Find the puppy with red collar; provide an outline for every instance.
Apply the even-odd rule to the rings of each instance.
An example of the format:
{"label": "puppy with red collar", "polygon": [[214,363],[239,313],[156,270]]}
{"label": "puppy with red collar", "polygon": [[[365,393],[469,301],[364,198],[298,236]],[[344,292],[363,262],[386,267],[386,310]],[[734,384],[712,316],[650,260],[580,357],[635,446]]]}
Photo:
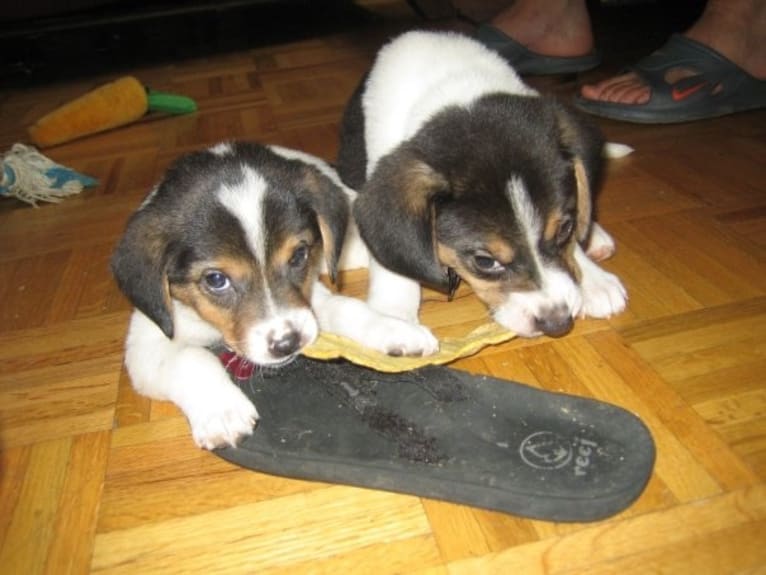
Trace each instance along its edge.
{"label": "puppy with red collar", "polygon": [[283,148],[244,143],[228,143],[180,157],[131,218],[112,258],[112,270],[119,287],[135,306],[126,340],[125,363],[136,391],[150,397],[174,402],[188,418],[196,444],[207,449],[236,444],[240,438],[251,433],[258,416],[254,405],[231,380],[211,346],[223,345],[258,366],[276,367],[294,359],[300,350],[315,339],[319,329],[337,333],[381,351],[414,354],[433,340],[429,331],[375,312],[362,301],[332,293],[318,279],[323,264],[332,278],[339,269],[365,266],[368,256],[349,223],[349,201],[353,192],[344,186],[331,166],[310,155]]}
{"label": "puppy with red collar", "polygon": [[600,179],[603,142],[597,129],[571,109],[525,85],[502,58],[470,38],[454,33],[416,31],[404,34],[383,47],[347,107],[342,123],[338,170],[345,183],[360,192],[354,206],[355,222],[371,254],[369,303],[375,310],[417,324],[421,283],[451,293],[460,279],[467,281],[497,322],[522,336],[562,335],[571,330],[575,316],[606,317],[624,310],[627,295],[619,279],[592,261],[611,255],[615,243],[593,219],[593,193]]}

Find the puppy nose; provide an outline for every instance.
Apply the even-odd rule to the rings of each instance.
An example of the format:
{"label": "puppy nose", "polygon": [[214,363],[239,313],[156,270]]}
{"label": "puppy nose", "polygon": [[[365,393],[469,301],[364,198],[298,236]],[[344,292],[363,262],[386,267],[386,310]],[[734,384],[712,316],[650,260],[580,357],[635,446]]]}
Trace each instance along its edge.
{"label": "puppy nose", "polygon": [[538,329],[546,335],[552,337],[559,337],[564,335],[572,329],[573,325],[573,319],[570,314],[558,313],[554,313],[537,319],[536,320],[536,325]]}
{"label": "puppy nose", "polygon": [[299,333],[294,330],[289,330],[279,335],[279,336],[270,338],[269,345],[269,352],[275,357],[284,357],[292,354],[298,351],[301,345],[301,338]]}

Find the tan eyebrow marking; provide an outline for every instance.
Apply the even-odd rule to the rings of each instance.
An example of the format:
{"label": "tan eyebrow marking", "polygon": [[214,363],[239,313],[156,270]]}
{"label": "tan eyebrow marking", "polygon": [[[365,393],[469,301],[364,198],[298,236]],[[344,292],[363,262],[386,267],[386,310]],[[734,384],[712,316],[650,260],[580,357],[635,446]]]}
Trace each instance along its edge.
{"label": "tan eyebrow marking", "polygon": [[512,245],[510,244],[504,239],[496,235],[492,235],[484,242],[488,250],[492,255],[496,259],[502,264],[506,265],[511,263],[515,255],[515,251]]}
{"label": "tan eyebrow marking", "polygon": [[286,237],[279,246],[273,253],[271,257],[271,266],[281,266],[286,264],[290,259],[297,248],[303,243],[310,248],[313,243],[314,237],[308,230],[303,232]]}

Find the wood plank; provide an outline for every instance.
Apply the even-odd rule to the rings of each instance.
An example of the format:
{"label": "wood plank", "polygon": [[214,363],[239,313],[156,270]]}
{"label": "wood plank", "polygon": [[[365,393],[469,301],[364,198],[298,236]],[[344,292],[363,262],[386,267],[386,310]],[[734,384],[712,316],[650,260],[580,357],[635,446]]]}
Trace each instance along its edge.
{"label": "wood plank", "polygon": [[3,423],[2,428],[3,445],[7,447],[95,431],[110,429],[112,425],[113,405],[117,389],[114,371],[121,358],[113,356],[95,357],[78,362],[68,363],[0,374],[0,419]]}
{"label": "wood plank", "polygon": [[[766,564],[766,550],[761,543],[766,532],[766,521],[757,521],[728,529],[723,529],[703,538],[693,538],[678,545],[671,545],[643,551],[616,559],[597,563],[588,567],[588,574],[641,574],[648,573],[687,574],[755,573],[762,572]],[[576,573],[578,570],[565,570],[560,573]]]}
{"label": "wood plank", "polygon": [[25,466],[23,470],[14,470],[17,479],[21,484],[13,511],[10,515],[5,517],[8,527],[0,549],[0,560],[9,573],[44,573],[46,566],[47,551],[60,535],[56,530],[59,501],[66,482],[72,446],[71,438],[65,437],[45,442],[39,442],[30,447],[28,458],[24,459]]}
{"label": "wood plank", "polygon": [[[719,495],[710,499],[703,506],[694,501],[669,510],[646,514],[616,522],[606,522],[588,527],[558,539],[554,538],[516,547],[502,552],[456,562],[448,565],[449,573],[455,575],[494,573],[554,574],[589,569],[592,565],[657,549],[667,550],[672,544],[674,555],[679,546],[683,547],[709,533],[716,535],[725,530],[740,528],[751,529],[761,526],[766,512],[766,493],[762,485],[743,490]],[[762,546],[759,539],[751,540],[743,551],[747,562],[756,562],[761,553],[757,548]]]}
{"label": "wood plank", "polygon": [[416,575],[446,575],[446,570],[442,565],[442,560],[437,547],[432,537],[427,534],[402,540],[369,545],[346,552],[342,552],[326,558],[312,558],[306,561],[283,566],[283,565],[258,571],[259,575],[335,575],[339,573],[354,573],[368,566],[374,566],[375,572],[384,575],[394,575],[405,573]]}
{"label": "wood plank", "polygon": [[[663,381],[653,370],[642,367],[643,362],[636,355],[626,348],[618,337],[613,334],[594,334],[590,338],[591,349],[597,350],[619,377],[636,392],[647,405],[654,416],[658,417],[681,445],[691,453],[696,461],[710,473],[717,483],[729,489],[733,489],[759,482],[762,478],[756,474],[723,444],[716,433],[704,425],[704,421],[686,405],[670,386],[663,385]],[[604,397],[601,393],[611,393],[608,387],[602,385],[603,380],[598,378],[598,397]],[[582,355],[576,359],[583,363]],[[594,363],[585,361],[586,366]]]}
{"label": "wood plank", "polygon": [[[422,508],[417,498],[339,487],[331,488],[205,513],[188,518],[174,519],[97,535],[93,560],[93,572],[128,573],[186,573],[190,570],[213,571],[222,565],[219,551],[225,550],[225,563],[229,569],[255,571],[304,561],[309,558],[325,558],[385,541],[395,541],[428,534],[429,526]],[[369,516],[375,516],[376,522],[370,522]]]}
{"label": "wood plank", "polygon": [[[73,440],[66,475],[57,504],[57,514],[53,527],[54,536],[46,555],[45,572],[55,574],[81,573],[91,559],[96,528],[96,521],[101,503],[102,489],[104,477],[102,471],[105,467],[109,452],[110,433],[106,431],[77,436]],[[74,534],[78,536],[65,536]]]}

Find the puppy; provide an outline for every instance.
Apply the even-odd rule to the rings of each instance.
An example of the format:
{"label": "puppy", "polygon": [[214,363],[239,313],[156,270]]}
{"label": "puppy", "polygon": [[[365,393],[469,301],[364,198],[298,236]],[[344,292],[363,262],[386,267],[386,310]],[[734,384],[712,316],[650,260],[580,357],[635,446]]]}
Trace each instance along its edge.
{"label": "puppy", "polygon": [[[402,339],[398,332],[403,329],[412,337],[412,327],[397,319],[379,315],[361,301],[332,293],[317,279],[324,266],[332,278],[339,268],[364,266],[368,255],[348,224],[351,191],[343,185],[334,171],[321,160],[294,150],[244,143],[227,143],[179,158],[131,218],[110,262],[117,284],[135,306],[126,339],[125,362],[135,390],[150,397],[174,402],[188,418],[196,444],[209,449],[234,444],[252,431],[258,417],[256,408],[228,376],[218,357],[207,348],[222,344],[259,366],[277,367],[294,359],[301,349],[315,339],[320,327],[356,340],[369,347],[389,351]],[[428,342],[432,335],[423,327],[419,337]],[[344,242],[349,237],[352,245],[341,255]],[[399,353],[414,353],[405,346]],[[423,346],[415,336],[414,345]]]}
{"label": "puppy", "polygon": [[477,42],[459,34],[417,31],[404,34],[382,48],[373,66],[349,102],[342,123],[338,168],[342,181],[360,192],[352,211],[362,237],[371,252],[369,304],[376,310],[417,324],[421,283],[452,294],[460,279],[467,281],[498,323],[523,336],[561,336],[570,330],[575,316],[606,317],[624,310],[627,295],[619,279],[597,266],[584,250],[598,258],[609,257],[615,248],[610,236],[593,221],[593,193],[600,179],[603,142],[597,129],[574,111],[526,86],[503,59]]}

